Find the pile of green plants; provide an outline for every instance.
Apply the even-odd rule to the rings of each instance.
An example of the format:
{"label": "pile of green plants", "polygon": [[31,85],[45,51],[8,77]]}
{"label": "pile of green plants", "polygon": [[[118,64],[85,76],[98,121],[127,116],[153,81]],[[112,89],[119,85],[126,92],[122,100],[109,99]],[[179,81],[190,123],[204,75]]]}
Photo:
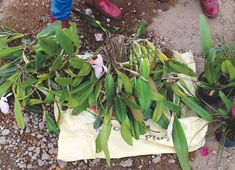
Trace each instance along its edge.
{"label": "pile of green plants", "polygon": [[40,32],[35,38],[31,39],[24,35],[4,27],[1,28],[0,39],[0,58],[2,64],[0,68],[0,96],[6,96],[11,92],[13,93],[14,109],[14,113],[16,121],[19,127],[23,129],[25,124],[22,114],[23,108],[32,112],[40,112],[45,115],[47,125],[50,131],[57,133],[60,131],[56,124],[51,113],[47,112],[47,104],[54,105],[62,110],[73,109],[72,114],[77,116],[89,106],[94,107],[97,111],[96,119],[94,126],[101,129],[96,140],[96,152],[104,152],[108,164],[110,164],[110,159],[108,147],[108,141],[112,127],[111,120],[114,119],[118,120],[121,126],[120,134],[127,144],[132,145],[133,138],[137,139],[148,131],[149,127],[145,125],[145,120],[151,119],[165,129],[167,129],[167,137],[172,139],[181,165],[183,169],[190,169],[188,157],[188,146],[184,132],[178,119],[182,117],[182,108],[190,108],[202,118],[208,121],[212,121],[212,116],[201,106],[197,97],[191,93],[183,79],[179,74],[187,75],[190,79],[197,76],[187,65],[176,60],[171,53],[165,54],[159,51],[154,44],[146,39],[140,39],[136,37],[127,38],[124,42],[126,48],[124,57],[119,56],[119,60],[112,55],[104,56],[94,53],[90,56],[86,55],[80,55],[80,41],[75,23],[71,23],[70,28],[61,29],[61,22],[56,22]]}

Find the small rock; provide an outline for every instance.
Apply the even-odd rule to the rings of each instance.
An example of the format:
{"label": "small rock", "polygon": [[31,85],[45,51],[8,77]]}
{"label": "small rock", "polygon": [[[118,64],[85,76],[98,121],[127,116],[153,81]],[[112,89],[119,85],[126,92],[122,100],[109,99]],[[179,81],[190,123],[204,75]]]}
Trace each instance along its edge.
{"label": "small rock", "polygon": [[31,132],[29,127],[26,127],[25,132],[26,133],[30,133]]}
{"label": "small rock", "polygon": [[170,163],[174,163],[177,162],[173,159],[169,159],[168,162]]}
{"label": "small rock", "polygon": [[56,161],[58,162],[59,167],[63,169],[64,167],[65,169],[65,167],[67,164],[68,163],[60,160]]}
{"label": "small rock", "polygon": [[3,135],[1,138],[0,136],[0,144],[6,144],[6,139]]}
{"label": "small rock", "polygon": [[107,18],[106,21],[109,22],[112,20],[109,18]]}
{"label": "small rock", "polygon": [[72,165],[76,166],[77,165],[77,161],[73,161],[72,164]]}
{"label": "small rock", "polygon": [[39,155],[40,153],[40,147],[37,147],[35,150],[36,155]]}
{"label": "small rock", "polygon": [[41,159],[44,160],[48,160],[49,159],[49,155],[45,152],[43,152]]}
{"label": "small rock", "polygon": [[90,8],[86,8],[88,9],[85,9],[85,13],[90,16],[94,13],[93,12]]}
{"label": "small rock", "polygon": [[131,167],[133,162],[133,160],[129,158],[129,159],[121,161],[119,164],[119,166],[124,167],[124,168],[127,167]]}
{"label": "small rock", "polygon": [[19,168],[23,168],[21,169],[26,168],[26,164],[24,163],[20,163],[18,164]]}
{"label": "small rock", "polygon": [[43,166],[43,164],[44,164],[42,160],[38,159],[37,161],[39,166],[41,166],[39,167]]}
{"label": "small rock", "polygon": [[95,39],[97,42],[104,41],[103,36],[103,34],[101,33],[96,33],[95,35],[94,33]]}
{"label": "small rock", "polygon": [[33,146],[32,146],[28,148],[28,151],[32,151],[36,148]]}
{"label": "small rock", "polygon": [[27,169],[32,169],[32,165],[30,164],[28,164],[27,167]]}
{"label": "small rock", "polygon": [[152,162],[157,164],[157,163],[161,162],[161,157],[154,157],[156,158],[152,159]]}
{"label": "small rock", "polygon": [[216,150],[212,150],[211,153],[213,154],[217,154],[217,151]]}
{"label": "small rock", "polygon": [[9,134],[10,134],[10,130],[9,129],[5,129],[2,131],[2,135],[5,136]]}
{"label": "small rock", "polygon": [[31,158],[33,154],[32,153],[32,152],[29,152],[28,154]]}

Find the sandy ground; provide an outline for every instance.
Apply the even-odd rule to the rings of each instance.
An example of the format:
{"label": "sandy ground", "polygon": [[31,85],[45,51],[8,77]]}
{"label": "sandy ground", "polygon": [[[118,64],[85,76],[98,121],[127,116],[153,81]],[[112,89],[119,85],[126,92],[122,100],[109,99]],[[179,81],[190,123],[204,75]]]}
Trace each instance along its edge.
{"label": "sandy ground", "polygon": [[[179,0],[175,6],[164,12],[159,11],[158,16],[153,19],[153,23],[149,27],[149,31],[153,31],[156,36],[164,36],[163,40],[165,40],[167,45],[172,49],[181,50],[191,50],[196,57],[196,60],[199,71],[202,67],[200,56],[201,51],[200,48],[199,32],[198,23],[198,18],[200,14],[202,14],[200,6],[199,1],[195,0]],[[218,45],[221,41],[225,40],[227,42],[235,42],[235,0],[220,0],[220,12],[218,17],[213,19],[207,19],[207,20],[212,31],[215,46]]]}

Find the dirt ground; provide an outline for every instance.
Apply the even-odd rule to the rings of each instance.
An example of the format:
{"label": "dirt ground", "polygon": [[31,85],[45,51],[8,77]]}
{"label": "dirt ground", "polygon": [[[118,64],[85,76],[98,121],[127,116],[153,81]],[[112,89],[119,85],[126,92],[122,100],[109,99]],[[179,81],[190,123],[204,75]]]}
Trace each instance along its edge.
{"label": "dirt ground", "polygon": [[[198,30],[198,17],[201,12],[198,0],[170,0],[167,2],[161,2],[158,0],[112,0],[122,8],[123,14],[123,18],[119,21],[110,21],[92,8],[92,12],[97,19],[115,27],[123,28],[125,34],[130,34],[134,31],[139,20],[144,19],[147,21],[149,26],[146,35],[155,41],[160,48],[166,46],[181,51],[190,50],[194,53],[198,71],[202,70],[203,62],[201,55]],[[38,124],[42,119],[42,115],[33,115],[29,113],[25,113],[25,117],[29,119],[27,127],[24,131],[19,131],[16,126],[12,115],[7,116],[0,113],[0,170],[5,169],[58,169],[56,160],[57,144],[57,137],[46,133],[45,129],[39,127]],[[50,15],[50,0],[0,0],[0,25],[6,25],[19,31],[28,34],[35,34],[49,23]],[[119,159],[120,160],[112,160],[112,166],[108,168],[104,160],[94,160],[71,162],[61,169],[97,169],[145,169],[152,170],[157,169],[162,170],[175,169],[173,170],[181,169],[175,155],[168,154],[166,155],[153,155]],[[220,14],[216,19],[208,19],[209,24],[212,29],[214,43],[218,44],[222,38],[228,42],[235,42],[235,0],[221,0],[220,5],[221,9]],[[198,170],[202,170],[206,169],[211,170],[215,169],[215,165],[216,153],[218,144],[214,138],[210,137],[207,141],[206,145],[209,149],[209,156],[203,158],[198,150],[190,155],[192,169]],[[92,50],[96,49],[104,43],[102,42],[95,42],[94,33],[101,33],[101,31],[90,27],[76,16],[72,13],[71,20],[77,23],[79,28],[79,34],[82,40],[82,50]],[[235,165],[233,160],[235,160],[235,149],[226,149],[223,155],[221,169],[232,170]],[[74,0],[74,8],[77,8],[85,12],[88,7],[84,5],[83,0]],[[3,130],[6,134],[6,129],[10,130],[11,134],[3,135]],[[123,166],[123,161],[126,165],[130,164],[130,166]]]}

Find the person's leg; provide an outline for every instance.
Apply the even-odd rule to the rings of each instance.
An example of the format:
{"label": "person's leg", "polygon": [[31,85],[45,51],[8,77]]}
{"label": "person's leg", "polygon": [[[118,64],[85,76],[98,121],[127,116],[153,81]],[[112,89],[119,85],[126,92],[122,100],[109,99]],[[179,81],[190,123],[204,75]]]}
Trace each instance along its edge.
{"label": "person's leg", "polygon": [[51,14],[55,19],[63,21],[68,19],[70,15],[72,3],[72,0],[52,0],[51,3]]}
{"label": "person's leg", "polygon": [[62,21],[62,28],[68,27],[68,21],[67,21],[70,16],[71,9],[72,5],[72,0],[52,0],[51,3],[51,23],[56,22],[54,21],[58,20]]}
{"label": "person's leg", "polygon": [[208,17],[212,17],[213,18],[217,16],[219,12],[219,5],[218,0],[200,0],[200,2],[202,9],[206,16],[207,15]]}
{"label": "person's leg", "polygon": [[122,15],[122,13],[119,7],[112,3],[108,0],[85,0],[85,4],[86,2],[87,4],[95,6],[98,10],[106,16],[111,18],[114,19],[120,19]]}

